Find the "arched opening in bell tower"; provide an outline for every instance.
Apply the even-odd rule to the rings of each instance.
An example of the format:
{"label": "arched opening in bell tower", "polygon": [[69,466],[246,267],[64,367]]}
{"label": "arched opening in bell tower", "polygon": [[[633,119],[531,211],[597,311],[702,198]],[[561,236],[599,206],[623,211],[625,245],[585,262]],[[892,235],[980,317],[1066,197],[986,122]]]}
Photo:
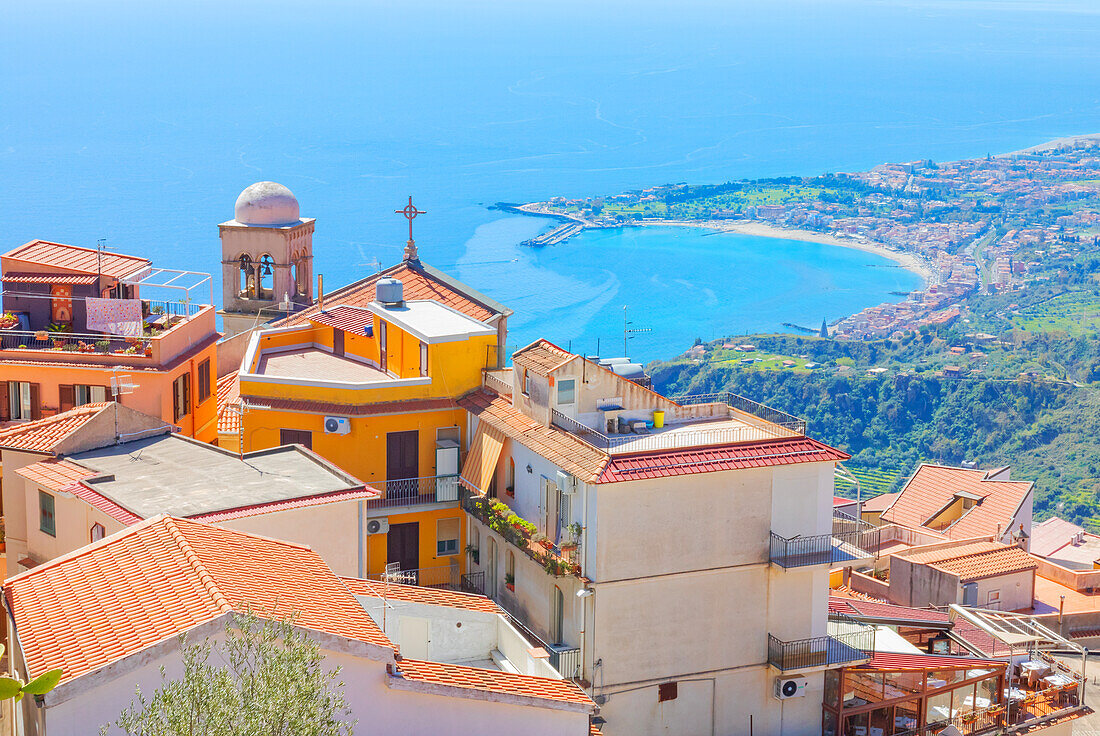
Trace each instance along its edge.
{"label": "arched opening in bell tower", "polygon": [[246,299],[254,298],[256,286],[255,275],[255,269],[251,257],[246,254],[242,254],[239,258],[239,297]]}

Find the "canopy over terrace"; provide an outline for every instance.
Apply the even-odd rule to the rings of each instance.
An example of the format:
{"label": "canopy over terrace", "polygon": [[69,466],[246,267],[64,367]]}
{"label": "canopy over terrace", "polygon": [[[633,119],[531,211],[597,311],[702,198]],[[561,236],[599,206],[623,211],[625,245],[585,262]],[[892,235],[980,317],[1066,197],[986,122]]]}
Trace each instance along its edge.
{"label": "canopy over terrace", "polygon": [[[178,303],[188,305],[214,305],[212,279],[209,273],[159,268],[151,268],[130,278],[124,279],[123,283],[145,289],[168,289],[178,293]],[[207,300],[203,301],[204,296]]]}

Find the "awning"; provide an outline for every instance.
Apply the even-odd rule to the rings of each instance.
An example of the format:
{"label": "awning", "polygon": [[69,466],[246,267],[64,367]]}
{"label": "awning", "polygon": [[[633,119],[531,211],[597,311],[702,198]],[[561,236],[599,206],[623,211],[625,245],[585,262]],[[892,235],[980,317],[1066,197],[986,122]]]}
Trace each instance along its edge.
{"label": "awning", "polygon": [[499,430],[482,421],[478,425],[477,429],[461,473],[462,480],[468,485],[475,486],[477,490],[483,493],[487,492],[497,466],[502,450],[505,437]]}

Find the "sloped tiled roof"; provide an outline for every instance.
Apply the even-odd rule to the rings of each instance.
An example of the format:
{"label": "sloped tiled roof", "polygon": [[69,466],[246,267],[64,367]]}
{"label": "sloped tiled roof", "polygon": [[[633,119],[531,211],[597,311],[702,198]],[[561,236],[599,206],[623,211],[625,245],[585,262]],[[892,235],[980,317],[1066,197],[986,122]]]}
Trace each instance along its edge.
{"label": "sloped tiled roof", "polygon": [[114,536],[82,548],[7,580],[3,589],[18,632],[30,676],[55,668],[63,668],[63,683],[231,611],[250,609],[262,616],[280,618],[296,613],[298,626],[386,647],[393,646],[322,559],[307,547],[171,517],[157,517]]}
{"label": "sloped tiled roof", "polygon": [[52,453],[57,445],[79,429],[87,422],[105,408],[110,406],[110,402],[88,404],[42,419],[12,425],[0,430],[0,447],[15,450],[44,453]]}
{"label": "sloped tiled roof", "polygon": [[67,460],[57,460],[52,459],[30,464],[14,471],[25,478],[55,492],[68,492],[83,479],[95,475],[94,471]]}
{"label": "sloped tiled roof", "polygon": [[884,493],[862,502],[862,512],[881,512],[890,506],[898,496],[900,492]]}
{"label": "sloped tiled roof", "polygon": [[597,482],[605,483],[740,469],[756,468],[810,462],[844,461],[850,458],[847,454],[808,437],[786,438],[699,448],[613,456]]}
{"label": "sloped tiled roof", "polygon": [[3,254],[4,259],[11,259],[79,273],[92,274],[100,273],[113,278],[122,279],[150,266],[152,262],[143,258],[109,252],[100,253],[94,249],[40,240],[34,240]]}
{"label": "sloped tiled roof", "polygon": [[390,600],[395,600],[469,610],[492,614],[504,614],[504,610],[486,596],[453,591],[443,589],[374,581],[351,577],[341,577],[342,581],[353,594],[372,597],[385,597]]}
{"label": "sloped tiled roof", "polygon": [[331,415],[354,416],[372,416],[390,414],[407,414],[417,412],[429,412],[455,409],[458,405],[454,399],[445,397],[359,404],[355,405],[339,403],[247,396],[248,408],[266,409]]}
{"label": "sloped tiled roof", "polygon": [[[403,262],[341,288],[324,296],[325,303],[347,306],[365,307],[376,300],[375,285],[379,278],[395,278],[402,281],[404,300],[431,300],[439,302],[479,321],[486,321],[498,314],[505,313],[506,308],[471,288],[422,262]],[[315,304],[281,322],[282,326],[305,324],[320,312],[319,307]]]}
{"label": "sloped tiled roof", "polygon": [[475,690],[572,704],[595,710],[595,704],[579,686],[571,681],[509,673],[466,666],[407,659],[401,659],[397,667],[397,674],[407,680],[471,690]]}
{"label": "sloped tiled roof", "polygon": [[852,617],[882,621],[914,622],[948,624],[950,618],[948,613],[929,609],[922,609],[870,601],[836,597],[831,595],[829,599],[829,611],[843,613]]}
{"label": "sloped tiled roof", "polygon": [[1083,528],[1058,517],[1051,517],[1043,522],[1033,526],[1029,548],[1032,553],[1043,557],[1047,557],[1068,544],[1075,538],[1084,531]]}
{"label": "sloped tiled roof", "polygon": [[1018,547],[994,542],[977,542],[952,548],[905,554],[904,558],[915,564],[924,564],[957,575],[962,582],[1035,569],[1037,564],[1034,558]]}
{"label": "sloped tiled roof", "polygon": [[217,407],[217,434],[234,434],[239,433],[241,425],[240,413],[230,407],[240,405],[240,398],[238,376],[237,370],[218,379],[216,385]]}
{"label": "sloped tiled roof", "polygon": [[525,368],[542,375],[547,375],[556,368],[577,356],[562,349],[545,339],[539,339],[512,354],[513,363],[517,366]]}
{"label": "sloped tiled roof", "polygon": [[1000,660],[983,659],[942,655],[922,654],[911,654],[887,652],[875,652],[870,661],[857,666],[858,669],[883,670],[950,668],[975,668],[990,669],[1007,666],[1007,662]]}
{"label": "sloped tiled roof", "polygon": [[3,274],[2,280],[6,283],[60,284],[75,285],[92,285],[96,283],[98,277],[93,274],[57,274],[9,271]]}
{"label": "sloped tiled roof", "polygon": [[546,427],[536,422],[515,408],[509,399],[483,389],[472,391],[457,402],[480,420],[486,422],[504,434],[586,482],[594,482],[600,475],[608,461],[608,455],[578,439],[569,433],[556,427]]}
{"label": "sloped tiled roof", "polygon": [[983,498],[949,527],[941,531],[951,539],[963,539],[981,536],[990,536],[1007,533],[1015,514],[1032,488],[1032,483],[1021,481],[987,480],[987,471],[923,464],[905,486],[893,504],[882,513],[882,521],[920,528],[935,514],[945,508],[959,492],[973,494]]}
{"label": "sloped tiled roof", "polygon": [[342,305],[313,314],[308,319],[312,322],[323,325],[333,327],[342,331],[362,334],[367,326],[373,326],[374,314],[365,308]]}

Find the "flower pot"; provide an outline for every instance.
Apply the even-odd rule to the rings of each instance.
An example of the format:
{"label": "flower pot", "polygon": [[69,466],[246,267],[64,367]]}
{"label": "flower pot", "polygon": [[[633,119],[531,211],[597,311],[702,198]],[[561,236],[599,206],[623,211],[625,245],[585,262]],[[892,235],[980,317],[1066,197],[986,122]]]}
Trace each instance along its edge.
{"label": "flower pot", "polygon": [[510,583],[506,583],[505,586],[509,591],[514,592],[515,588],[514,584]]}
{"label": "flower pot", "polygon": [[554,546],[552,542],[548,540],[543,540],[539,543],[547,550],[551,550]]}

